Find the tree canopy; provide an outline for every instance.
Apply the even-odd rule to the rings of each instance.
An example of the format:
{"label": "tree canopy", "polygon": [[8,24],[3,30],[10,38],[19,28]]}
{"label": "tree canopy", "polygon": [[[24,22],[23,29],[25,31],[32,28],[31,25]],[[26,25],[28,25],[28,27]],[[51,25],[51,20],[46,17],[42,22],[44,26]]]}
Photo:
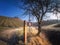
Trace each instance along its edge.
{"label": "tree canopy", "polygon": [[[41,29],[41,23],[43,19],[43,18],[46,14],[47,13],[51,12],[51,13],[55,12],[53,13],[60,12],[60,1],[58,0],[19,0],[22,2],[22,9],[24,9],[26,11],[24,12],[36,18],[38,23],[38,35],[40,33]],[[21,6],[17,6],[20,7],[21,7]]]}

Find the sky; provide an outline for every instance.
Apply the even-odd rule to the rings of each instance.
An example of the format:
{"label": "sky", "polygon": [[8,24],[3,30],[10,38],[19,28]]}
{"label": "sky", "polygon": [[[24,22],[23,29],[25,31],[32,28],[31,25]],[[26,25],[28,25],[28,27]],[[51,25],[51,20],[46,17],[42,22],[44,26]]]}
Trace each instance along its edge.
{"label": "sky", "polygon": [[[13,17],[18,17],[24,20],[28,20],[28,17],[24,18],[26,17],[22,17],[24,16],[22,15],[24,11],[16,6],[17,4],[16,5],[17,0],[0,0],[0,16],[4,16]],[[46,20],[49,19],[57,19],[56,16],[51,13],[49,13],[46,15],[50,18],[45,18]],[[58,15],[59,15],[59,14],[58,13]],[[49,16],[50,15],[52,16]],[[35,21],[35,20],[34,19],[34,21]]]}
{"label": "sky", "polygon": [[0,15],[5,16],[12,17],[16,16],[20,17],[21,16],[23,12],[21,8],[20,10],[16,5],[17,0],[0,0]]}

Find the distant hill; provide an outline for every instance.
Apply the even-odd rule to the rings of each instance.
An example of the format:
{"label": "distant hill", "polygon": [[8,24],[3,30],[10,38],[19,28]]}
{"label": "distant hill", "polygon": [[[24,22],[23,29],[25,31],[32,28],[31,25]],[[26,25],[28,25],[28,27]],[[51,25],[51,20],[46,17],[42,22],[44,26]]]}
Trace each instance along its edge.
{"label": "distant hill", "polygon": [[[42,26],[49,25],[53,24],[60,23],[60,20],[48,20],[46,21],[42,21],[42,25],[41,23]],[[36,26],[38,25],[37,22],[32,22],[34,23],[31,25]]]}
{"label": "distant hill", "polygon": [[23,26],[23,21],[21,19],[14,17],[10,17],[0,16],[0,27],[8,27],[12,28],[15,27],[19,27]]}

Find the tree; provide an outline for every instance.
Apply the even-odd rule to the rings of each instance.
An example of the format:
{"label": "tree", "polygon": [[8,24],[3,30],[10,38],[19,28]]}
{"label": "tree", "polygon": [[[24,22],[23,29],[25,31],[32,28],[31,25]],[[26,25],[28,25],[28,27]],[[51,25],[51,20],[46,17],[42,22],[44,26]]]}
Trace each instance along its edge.
{"label": "tree", "polygon": [[56,0],[55,5],[55,6],[53,10],[53,13],[56,14],[57,19],[57,23],[58,21],[58,15],[57,14],[60,13],[60,5],[59,7],[60,3],[58,3]]}
{"label": "tree", "polygon": [[52,9],[54,9],[55,5],[53,4],[55,3],[54,0],[22,0],[23,4],[23,9],[27,10],[24,12],[27,13],[36,18],[37,19],[38,27],[38,34],[36,35],[39,35],[41,31],[41,23],[43,19],[43,18],[47,12],[53,12]]}

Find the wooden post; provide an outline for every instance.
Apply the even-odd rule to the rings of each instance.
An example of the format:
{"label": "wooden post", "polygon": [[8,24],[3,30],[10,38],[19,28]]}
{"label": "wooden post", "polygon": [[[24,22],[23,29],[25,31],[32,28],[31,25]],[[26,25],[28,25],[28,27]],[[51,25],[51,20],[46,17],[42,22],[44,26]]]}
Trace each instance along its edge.
{"label": "wooden post", "polygon": [[27,30],[25,30],[25,25],[26,23],[24,19],[24,41],[25,45],[27,44]]}

